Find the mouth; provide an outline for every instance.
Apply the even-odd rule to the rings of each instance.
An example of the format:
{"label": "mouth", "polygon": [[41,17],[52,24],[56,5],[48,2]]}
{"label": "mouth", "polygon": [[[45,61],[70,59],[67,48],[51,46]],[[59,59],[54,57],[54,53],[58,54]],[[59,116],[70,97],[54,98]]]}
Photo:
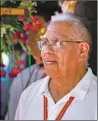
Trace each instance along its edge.
{"label": "mouth", "polygon": [[46,66],[52,65],[58,63],[55,61],[45,61],[44,64]]}

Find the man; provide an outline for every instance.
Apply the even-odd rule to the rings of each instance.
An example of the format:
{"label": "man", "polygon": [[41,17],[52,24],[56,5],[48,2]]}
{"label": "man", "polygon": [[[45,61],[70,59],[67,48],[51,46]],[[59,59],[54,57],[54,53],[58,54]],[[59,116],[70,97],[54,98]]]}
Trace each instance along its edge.
{"label": "man", "polygon": [[37,46],[35,39],[36,39],[36,34],[38,34],[32,31],[30,31],[28,37],[28,44],[31,49],[32,54],[34,57],[36,61],[36,63],[27,68],[19,74],[18,75],[13,81],[13,82],[10,89],[10,98],[8,106],[8,110],[6,115],[5,118],[7,120],[14,120],[15,115],[18,103],[19,103],[19,99],[24,89],[25,89],[32,83],[46,76],[44,69],[43,64],[41,57],[40,52]]}
{"label": "man", "polygon": [[38,82],[35,82],[22,93],[16,113],[15,120],[92,120],[97,119],[97,89],[96,78],[92,72],[91,68],[87,67],[87,63],[90,51],[91,45],[91,38],[88,29],[84,26],[83,21],[78,17],[72,14],[58,14],[60,15],[53,16],[52,19],[49,24],[46,32],[39,44],[43,61],[45,68],[46,73],[48,76]]}

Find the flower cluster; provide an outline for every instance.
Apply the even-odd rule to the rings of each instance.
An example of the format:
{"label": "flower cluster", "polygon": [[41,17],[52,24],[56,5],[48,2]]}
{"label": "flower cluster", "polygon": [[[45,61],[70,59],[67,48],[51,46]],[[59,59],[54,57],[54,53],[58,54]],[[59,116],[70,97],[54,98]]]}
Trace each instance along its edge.
{"label": "flower cluster", "polygon": [[43,24],[40,22],[40,17],[38,16],[36,16],[32,18],[29,22],[29,23],[23,26],[23,30],[28,31],[28,30],[37,31],[41,28]]}
{"label": "flower cluster", "polygon": [[[11,78],[16,77],[18,73],[19,73],[24,69],[19,68],[19,65],[24,64],[24,61],[19,59],[18,57],[15,50],[14,50],[13,46],[18,43],[19,44],[20,44],[24,51],[25,50],[26,52],[30,52],[31,51],[29,46],[28,45],[28,36],[27,36],[29,31],[33,31],[37,33],[37,38],[39,38],[43,33],[44,35],[45,29],[42,28],[45,21],[44,20],[42,17],[38,16],[37,15],[33,16],[33,13],[37,13],[36,8],[35,10],[35,6],[37,6],[37,3],[29,0],[27,1],[25,1],[23,0],[20,4],[18,8],[22,8],[27,9],[28,13],[28,15],[20,16],[17,17],[17,20],[14,20],[16,21],[12,23],[19,22],[15,24],[17,25],[15,26],[7,24],[2,24],[1,27],[1,46],[0,50],[4,52],[9,52],[10,54],[14,54],[15,58],[16,56],[17,58],[14,59],[15,62],[14,63],[16,64],[13,68],[9,74],[9,75]],[[0,76],[5,76],[6,74],[6,73],[3,68],[5,67],[1,67],[2,68],[1,71]],[[20,26],[20,22],[22,26],[21,28]],[[0,67],[1,65],[2,65],[1,63]]]}
{"label": "flower cluster", "polygon": [[16,75],[23,71],[23,69],[19,68],[13,68],[9,74],[10,77],[12,78],[18,76]]}

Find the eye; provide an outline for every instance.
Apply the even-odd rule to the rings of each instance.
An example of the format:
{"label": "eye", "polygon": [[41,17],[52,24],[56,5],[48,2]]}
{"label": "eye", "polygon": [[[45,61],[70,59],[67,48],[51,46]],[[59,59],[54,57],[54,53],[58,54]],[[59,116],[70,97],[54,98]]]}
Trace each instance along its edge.
{"label": "eye", "polygon": [[60,41],[59,40],[55,40],[55,43],[54,43],[57,48],[60,48]]}
{"label": "eye", "polygon": [[49,45],[49,41],[46,40],[42,42],[42,46]]}

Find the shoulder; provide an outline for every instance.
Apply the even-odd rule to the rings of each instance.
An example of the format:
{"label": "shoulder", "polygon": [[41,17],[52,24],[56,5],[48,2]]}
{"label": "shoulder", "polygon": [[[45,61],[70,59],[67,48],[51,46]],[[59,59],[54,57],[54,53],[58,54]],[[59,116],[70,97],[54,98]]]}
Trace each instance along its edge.
{"label": "shoulder", "polygon": [[[10,91],[11,92],[16,89],[18,88],[16,87],[21,88],[22,88],[22,78],[23,80],[23,84],[24,86],[27,80],[28,80],[29,74],[29,67],[25,69],[20,73],[18,74],[16,78],[14,78],[11,86]],[[30,68],[32,72],[33,67],[34,69],[36,65],[36,64],[32,65]]]}
{"label": "shoulder", "polygon": [[30,101],[28,100],[32,100],[30,99],[34,98],[35,94],[36,96],[40,93],[38,92],[41,92],[41,88],[44,84],[46,80],[48,80],[49,77],[45,77],[45,78],[39,80],[33,83],[28,87],[24,90],[21,96],[22,101],[24,104],[28,102]]}
{"label": "shoulder", "polygon": [[93,90],[97,92],[97,78],[93,73],[92,76],[93,77],[92,80],[93,78],[90,88],[90,90]]}
{"label": "shoulder", "polygon": [[16,78],[14,78],[14,80],[18,80],[21,79],[21,75],[24,77],[28,75],[30,70],[32,71],[33,68],[35,68],[36,64],[32,65],[32,66],[25,69],[20,73],[18,74]]}
{"label": "shoulder", "polygon": [[92,75],[92,80],[90,86],[88,90],[88,94],[87,92],[88,95],[87,96],[89,100],[89,102],[92,102],[95,106],[97,102],[97,78],[93,73]]}
{"label": "shoulder", "polygon": [[88,91],[92,92],[90,91],[95,92],[93,91],[97,92],[97,78],[93,73],[91,68],[89,66],[88,71],[88,73],[87,78],[88,76],[87,80],[88,79],[90,83],[89,86],[89,90]]}
{"label": "shoulder", "polygon": [[[36,64],[31,65],[33,66],[27,68],[22,71],[23,75],[25,73],[29,73],[29,70],[33,70],[31,69],[35,68]],[[18,76],[22,75],[20,74],[22,73],[18,74]]]}
{"label": "shoulder", "polygon": [[97,78],[93,73],[93,80],[90,86],[89,90],[89,94],[88,94],[90,98],[88,98],[89,100],[88,101],[91,107],[92,107],[92,111],[94,112],[94,118],[97,119]]}
{"label": "shoulder", "polygon": [[36,66],[36,64],[31,65],[30,67],[28,67],[22,71],[22,72],[18,74],[16,78],[20,78],[21,74],[24,76],[25,76],[31,72],[32,72],[32,71]]}
{"label": "shoulder", "polygon": [[[96,105],[97,97],[97,78],[93,73],[91,68],[88,68],[88,71],[85,77],[86,77],[85,80],[85,82],[83,88],[84,88],[86,93],[85,100],[88,101],[88,104],[92,105]],[[95,106],[93,106],[93,107],[94,107]]]}

